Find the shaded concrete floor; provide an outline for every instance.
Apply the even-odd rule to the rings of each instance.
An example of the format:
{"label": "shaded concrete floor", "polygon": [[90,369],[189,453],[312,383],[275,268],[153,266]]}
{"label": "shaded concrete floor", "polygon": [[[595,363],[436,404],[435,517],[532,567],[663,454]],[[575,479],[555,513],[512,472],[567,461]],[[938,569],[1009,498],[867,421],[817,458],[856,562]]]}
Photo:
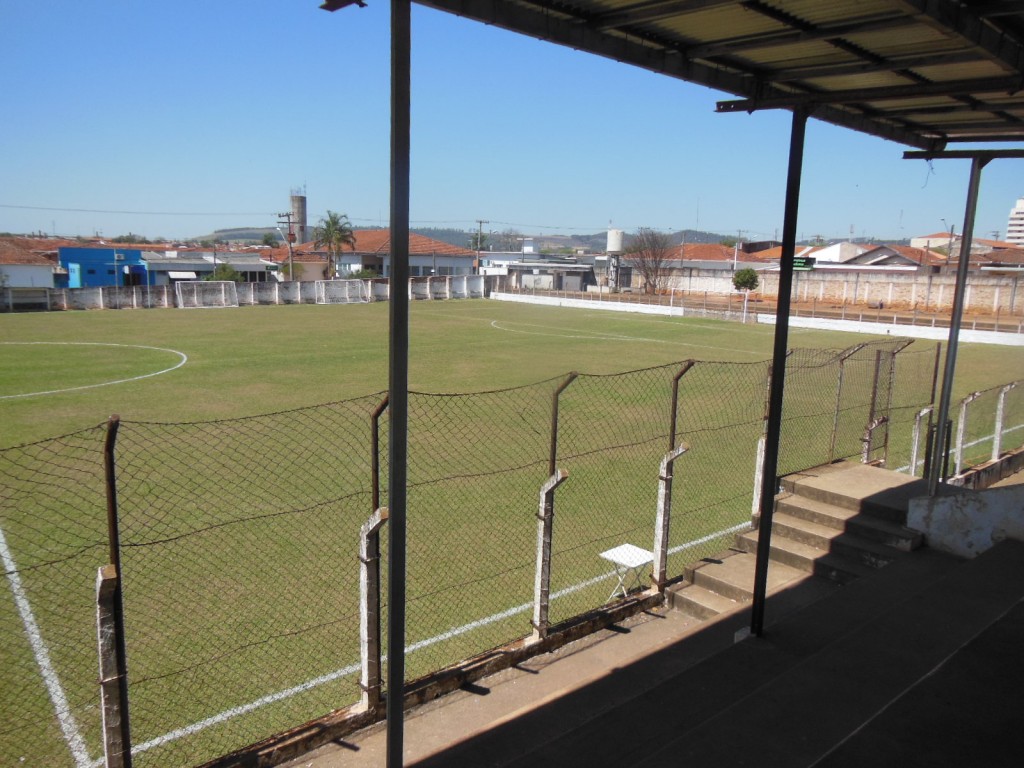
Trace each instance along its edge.
{"label": "shaded concrete floor", "polygon": [[[765,636],[739,640],[750,620],[747,610],[704,625],[675,612],[642,614],[628,623],[488,679],[406,715],[404,764],[420,766],[667,766],[696,764],[738,766],[1017,766],[1024,750],[1024,544],[1008,541],[981,557],[967,562],[923,549],[843,588],[812,577],[769,598]],[[384,766],[386,733],[380,725],[287,764],[294,767]]]}

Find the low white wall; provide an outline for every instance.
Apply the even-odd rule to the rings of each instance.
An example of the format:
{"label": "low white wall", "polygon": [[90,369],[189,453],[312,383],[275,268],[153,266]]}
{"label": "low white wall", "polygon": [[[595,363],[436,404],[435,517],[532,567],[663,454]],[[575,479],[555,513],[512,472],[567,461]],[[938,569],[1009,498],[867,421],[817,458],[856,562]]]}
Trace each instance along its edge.
{"label": "low white wall", "polygon": [[978,492],[965,490],[950,495],[912,499],[909,504],[907,526],[925,534],[928,547],[963,557],[973,558],[1008,537],[1024,541],[1024,485],[1011,485]]}
{"label": "low white wall", "polygon": [[[591,300],[492,292],[490,298],[494,300],[549,306],[553,306],[647,314],[674,316],[684,316],[684,311],[682,307],[673,307],[661,305],[648,305],[632,302],[611,299]],[[691,314],[701,314],[691,310]]]}
{"label": "low white wall", "polygon": [[[939,340],[943,341],[948,340],[949,332],[947,328],[866,322],[851,320],[800,317],[790,316],[789,327],[795,327],[825,330],[868,333],[876,335],[890,334],[896,336]],[[1024,334],[1007,332],[979,331],[961,328],[958,338],[960,342],[969,342],[1024,347]],[[775,324],[775,316],[768,314],[758,314],[757,323]]]}

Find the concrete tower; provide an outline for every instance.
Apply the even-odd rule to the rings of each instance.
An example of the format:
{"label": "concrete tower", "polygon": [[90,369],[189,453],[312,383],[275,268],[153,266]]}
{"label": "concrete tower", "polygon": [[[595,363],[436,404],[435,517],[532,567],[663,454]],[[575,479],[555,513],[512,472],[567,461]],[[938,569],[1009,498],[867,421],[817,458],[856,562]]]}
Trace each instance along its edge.
{"label": "concrete tower", "polygon": [[1009,216],[1007,228],[1006,241],[1019,246],[1024,246],[1024,196],[1017,200],[1016,206],[1011,211]]}
{"label": "concrete tower", "polygon": [[310,238],[307,226],[307,201],[304,189],[293,189],[291,193],[291,208],[293,227],[297,243],[304,243],[308,242]]}

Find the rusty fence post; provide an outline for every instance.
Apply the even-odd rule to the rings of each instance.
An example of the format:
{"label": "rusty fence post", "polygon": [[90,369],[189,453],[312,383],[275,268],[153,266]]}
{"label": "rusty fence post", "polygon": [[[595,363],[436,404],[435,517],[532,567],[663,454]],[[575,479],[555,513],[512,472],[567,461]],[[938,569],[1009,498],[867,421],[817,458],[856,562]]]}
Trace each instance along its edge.
{"label": "rusty fence post", "polygon": [[652,582],[657,592],[663,592],[667,578],[667,558],[669,545],[672,499],[672,484],[674,460],[690,449],[686,443],[677,444],[677,422],[680,379],[697,364],[692,360],[687,360],[673,378],[669,430],[668,452],[663,458],[660,466],[658,504],[656,514],[654,544],[654,562],[652,570]]}
{"label": "rusty fence post", "polygon": [[388,508],[378,508],[361,528],[359,557],[360,567],[360,639],[361,671],[360,682],[361,696],[360,707],[362,711],[377,710],[382,700],[381,693],[383,684],[381,650],[380,530],[388,519]]}
{"label": "rusty fence post", "polygon": [[123,628],[117,617],[116,596],[119,590],[119,579],[115,566],[111,564],[98,568],[96,583],[96,614],[103,743],[106,768],[128,768],[131,764],[130,744],[123,740],[127,730],[128,706],[123,694],[124,674],[118,662],[118,648]]}
{"label": "rusty fence post", "polygon": [[114,579],[110,586],[109,604],[110,620],[113,626],[112,639],[112,656],[116,672],[111,678],[117,682],[120,707],[117,721],[120,755],[119,762],[115,763],[119,768],[132,768],[130,725],[128,702],[127,653],[124,623],[123,588],[118,503],[116,477],[115,448],[120,424],[119,416],[114,414],[109,418],[104,446],[104,465],[108,534],[108,550],[110,566]]}
{"label": "rusty fence post", "polygon": [[538,515],[536,564],[534,598],[534,609],[532,623],[533,631],[530,643],[538,642],[547,636],[549,624],[551,561],[554,509],[554,490],[567,479],[568,473],[564,470],[556,470],[541,487]]}

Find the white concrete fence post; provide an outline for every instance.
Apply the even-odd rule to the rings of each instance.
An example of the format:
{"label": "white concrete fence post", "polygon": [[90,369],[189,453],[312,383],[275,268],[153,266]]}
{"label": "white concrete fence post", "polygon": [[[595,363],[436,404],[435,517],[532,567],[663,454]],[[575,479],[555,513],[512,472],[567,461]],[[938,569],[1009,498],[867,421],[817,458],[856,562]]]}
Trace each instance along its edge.
{"label": "white concrete fence post", "polygon": [[689,450],[689,445],[684,442],[664,455],[660,465],[658,504],[656,520],[654,546],[654,564],[652,576],[653,587],[660,593],[664,592],[666,580],[672,500],[672,487],[674,467],[674,461]]}

